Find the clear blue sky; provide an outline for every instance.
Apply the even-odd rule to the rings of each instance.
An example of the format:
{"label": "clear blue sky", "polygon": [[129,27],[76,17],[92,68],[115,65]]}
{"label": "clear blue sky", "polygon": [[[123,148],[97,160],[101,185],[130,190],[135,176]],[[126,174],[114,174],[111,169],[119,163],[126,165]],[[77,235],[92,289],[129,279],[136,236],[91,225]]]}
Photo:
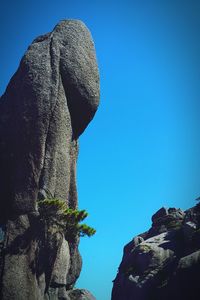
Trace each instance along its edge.
{"label": "clear blue sky", "polygon": [[93,292],[98,300],[110,300],[112,281],[116,274],[121,258],[123,246],[134,236],[148,229],[151,223],[151,215],[162,206],[179,207],[185,209],[195,204],[194,199],[200,196],[200,30],[200,1],[154,0],[121,0],[117,1],[61,0],[54,1],[46,0],[2,0],[0,11],[1,26],[0,31],[1,42],[0,53],[0,93],[3,93],[10,78],[17,68],[20,60],[27,47],[35,37],[51,30],[60,19],[75,18],[83,20],[90,29],[95,42],[101,77],[101,104],[94,120],[80,139],[80,154],[78,164],[78,187],[80,208],[89,210],[90,216],[87,222],[98,230],[95,237],[82,239],[80,247],[84,263],[78,286],[86,288]]}

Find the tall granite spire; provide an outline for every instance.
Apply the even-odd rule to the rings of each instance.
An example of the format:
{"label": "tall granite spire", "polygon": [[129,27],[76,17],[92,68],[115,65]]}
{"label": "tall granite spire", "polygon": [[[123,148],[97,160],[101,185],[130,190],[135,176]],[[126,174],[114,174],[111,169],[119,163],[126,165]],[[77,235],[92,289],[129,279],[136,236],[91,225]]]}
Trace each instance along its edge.
{"label": "tall granite spire", "polygon": [[[58,198],[62,200],[71,208],[77,208],[76,171],[76,165],[78,150],[78,139],[94,116],[99,103],[99,76],[94,46],[90,33],[84,24],[77,20],[63,20],[51,32],[35,39],[26,52],[21,61],[19,68],[12,78],[4,94],[0,100],[0,206],[1,240],[0,271],[1,299],[6,300],[74,299],[73,293],[77,294],[76,299],[82,299],[81,292],[71,290],[81,270],[81,258],[78,251],[78,238],[72,242],[67,241],[63,235],[57,232],[50,247],[48,241],[44,241],[38,226],[39,213],[37,207],[37,201],[46,198],[49,192],[53,198]],[[93,298],[88,293],[83,291],[87,300]],[[51,264],[47,263],[51,257]]]}

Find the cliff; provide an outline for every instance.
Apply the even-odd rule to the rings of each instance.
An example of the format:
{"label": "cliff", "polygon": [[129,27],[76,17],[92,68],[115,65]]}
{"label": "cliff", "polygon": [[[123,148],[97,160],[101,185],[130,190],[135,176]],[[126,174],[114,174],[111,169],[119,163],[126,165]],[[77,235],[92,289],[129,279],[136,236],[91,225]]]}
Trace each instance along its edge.
{"label": "cliff", "polygon": [[196,206],[185,211],[173,208],[162,208],[152,216],[152,227],[146,232],[134,237],[132,241],[125,246],[122,261],[119,267],[118,273],[114,281],[112,293],[112,300],[176,300],[195,300],[199,299],[200,291],[199,279],[200,273],[200,204],[197,204]]}
{"label": "cliff", "polygon": [[82,261],[78,249],[79,237],[67,238],[60,226],[56,226],[55,216],[43,222],[38,207],[38,201],[42,201],[49,197],[63,201],[67,208],[78,209],[76,182],[76,164],[78,152],[78,139],[94,116],[99,103],[99,76],[93,40],[89,31],[81,21],[73,20],[66,20],[60,22],[51,32],[35,39],[26,52],[21,61],[18,69],[12,78],[0,100],[0,244],[0,277],[1,299],[5,300],[82,299],[94,299],[90,293],[84,290],[74,290],[73,288],[81,270]]}

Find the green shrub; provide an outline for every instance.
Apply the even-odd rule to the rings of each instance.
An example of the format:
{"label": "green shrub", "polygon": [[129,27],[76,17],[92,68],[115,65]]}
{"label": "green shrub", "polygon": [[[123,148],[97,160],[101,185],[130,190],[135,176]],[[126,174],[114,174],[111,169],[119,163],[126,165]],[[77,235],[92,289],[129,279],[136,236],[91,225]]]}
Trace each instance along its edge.
{"label": "green shrub", "polygon": [[61,212],[62,213],[66,208],[67,207],[65,202],[61,200],[54,198],[52,199],[48,199],[42,200],[37,202],[40,214],[44,216],[44,215],[47,216],[57,213]]}
{"label": "green shrub", "polygon": [[67,240],[70,241],[74,239],[78,236],[79,237],[87,236],[90,237],[96,233],[95,229],[85,224],[78,224],[81,222],[89,215],[85,210],[79,210],[68,208],[67,207],[65,202],[61,200],[53,198],[54,199],[46,199],[38,202],[38,206],[41,218],[41,221],[56,225],[63,230]]}

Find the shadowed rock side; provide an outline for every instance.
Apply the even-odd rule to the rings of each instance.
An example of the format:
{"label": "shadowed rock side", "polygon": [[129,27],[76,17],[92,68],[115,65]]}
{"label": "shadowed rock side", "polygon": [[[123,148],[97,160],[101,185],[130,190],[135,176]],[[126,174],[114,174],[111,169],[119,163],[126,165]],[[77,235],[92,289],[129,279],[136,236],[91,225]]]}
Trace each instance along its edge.
{"label": "shadowed rock side", "polygon": [[[45,199],[49,194],[66,202],[69,208],[77,208],[76,171],[76,163],[78,152],[78,138],[93,118],[99,104],[99,76],[93,41],[87,28],[81,21],[71,20],[60,21],[51,33],[39,37],[33,41],[21,61],[19,68],[12,78],[4,94],[0,100],[0,226],[0,269],[1,299],[6,300],[74,299],[73,293],[67,295],[66,290],[71,290],[80,274],[81,266],[81,258],[78,251],[78,239],[68,242],[59,230],[48,239],[48,235],[41,230],[38,220],[37,200]],[[83,299],[78,295],[76,299]],[[88,295],[85,299],[92,299]]]}
{"label": "shadowed rock side", "polygon": [[167,209],[162,207],[152,218],[152,226],[149,231],[136,236],[132,241],[125,246],[122,261],[119,267],[118,273],[114,281],[112,293],[112,300],[189,300],[195,300],[199,299],[200,291],[199,279],[200,273],[200,203],[194,207],[184,212],[182,210],[173,208]]}

